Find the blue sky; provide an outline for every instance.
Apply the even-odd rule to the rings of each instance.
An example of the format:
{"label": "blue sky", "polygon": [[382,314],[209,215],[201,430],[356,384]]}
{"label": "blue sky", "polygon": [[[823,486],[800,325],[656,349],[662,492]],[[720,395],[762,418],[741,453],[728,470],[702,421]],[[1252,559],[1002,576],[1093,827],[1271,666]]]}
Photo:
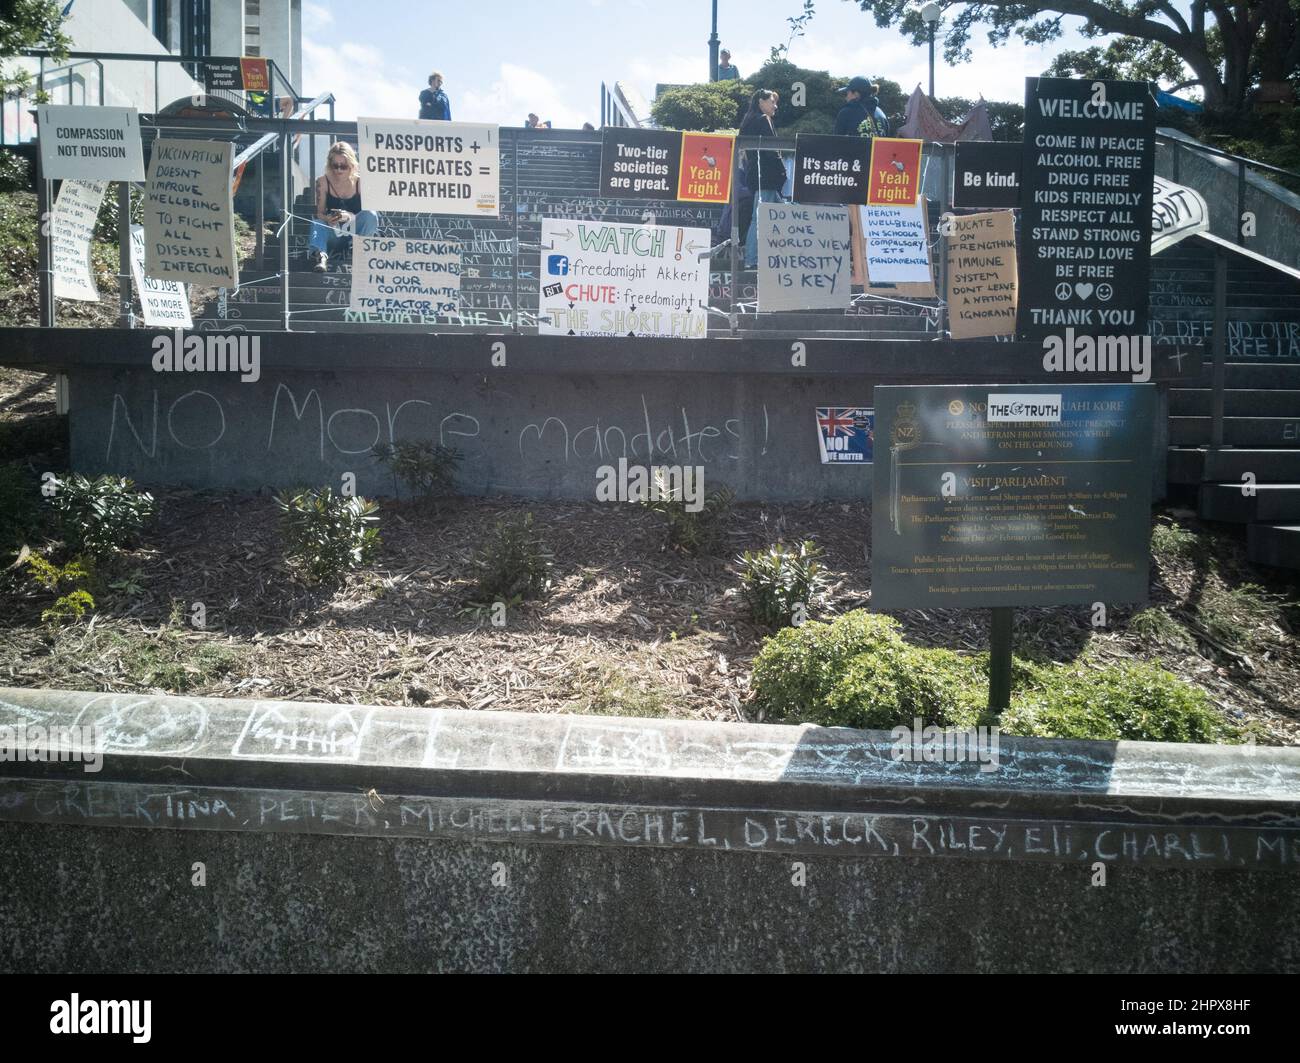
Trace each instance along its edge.
{"label": "blue sky", "polygon": [[[455,119],[520,125],[531,110],[560,127],[578,127],[586,120],[598,125],[600,82],[628,81],[650,100],[656,83],[706,80],[710,23],[710,0],[555,0],[550,4],[507,0],[481,0],[448,4],[415,4],[405,0],[303,0],[304,90],[309,96],[330,88],[339,96],[338,117],[372,116],[417,117],[417,95],[433,68],[443,72]],[[792,43],[790,58],[799,65],[845,75],[890,77],[908,91],[928,79],[927,49],[910,45],[894,30],[876,28],[873,19],[848,0],[820,0],[805,36]],[[937,55],[936,94],[1022,101],[1024,76],[1040,74],[1057,51],[1082,44],[1076,33],[1046,48],[1028,48],[1016,40],[994,50],[980,34],[973,62],[949,69]],[[801,0],[719,0],[719,37],[744,76],[761,66],[771,47],[788,37],[787,18],[800,12]]]}

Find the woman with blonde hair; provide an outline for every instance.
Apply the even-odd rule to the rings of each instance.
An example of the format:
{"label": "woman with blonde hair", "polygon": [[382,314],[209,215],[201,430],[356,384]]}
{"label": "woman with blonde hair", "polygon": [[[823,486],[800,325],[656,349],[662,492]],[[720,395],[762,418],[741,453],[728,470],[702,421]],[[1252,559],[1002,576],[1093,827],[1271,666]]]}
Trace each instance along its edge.
{"label": "woman with blonde hair", "polygon": [[311,267],[318,272],[325,272],[331,255],[338,257],[350,255],[352,235],[372,235],[377,232],[379,219],[375,212],[362,210],[358,159],[352,146],[340,140],[330,147],[326,161],[326,171],[316,182],[316,217],[313,221],[309,241]]}

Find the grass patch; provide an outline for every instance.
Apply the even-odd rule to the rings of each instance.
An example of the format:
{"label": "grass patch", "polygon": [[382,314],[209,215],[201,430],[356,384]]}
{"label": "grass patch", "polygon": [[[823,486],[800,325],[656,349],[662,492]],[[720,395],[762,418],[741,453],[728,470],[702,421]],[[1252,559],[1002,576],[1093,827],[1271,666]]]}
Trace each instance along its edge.
{"label": "grass patch", "polygon": [[1150,607],[1135,614],[1129,619],[1127,630],[1147,641],[1179,648],[1189,649],[1195,647],[1195,641],[1183,625],[1173,616],[1162,608]]}
{"label": "grass patch", "polygon": [[1161,520],[1157,522],[1152,529],[1150,545],[1152,556],[1164,565],[1177,560],[1189,560],[1195,558],[1201,549],[1200,539],[1196,534],[1179,525]]}
{"label": "grass patch", "polygon": [[1246,583],[1228,589],[1214,584],[1207,585],[1195,612],[1197,622],[1215,639],[1234,649],[1244,649],[1260,633],[1258,629],[1279,623],[1282,597],[1268,592],[1257,584]]}
{"label": "grass patch", "polygon": [[567,712],[583,714],[642,717],[672,717],[672,692],[660,686],[639,683],[625,673],[606,666],[601,666],[594,670],[578,669],[573,677],[574,701],[564,707]]}
{"label": "grass patch", "polygon": [[236,670],[241,655],[229,647],[209,642],[195,641],[174,630],[164,629],[156,633],[140,632],[125,633],[117,629],[101,629],[90,636],[88,645],[79,645],[76,656],[102,667],[108,657],[118,674],[136,687],[159,690],[171,694],[185,694]]}

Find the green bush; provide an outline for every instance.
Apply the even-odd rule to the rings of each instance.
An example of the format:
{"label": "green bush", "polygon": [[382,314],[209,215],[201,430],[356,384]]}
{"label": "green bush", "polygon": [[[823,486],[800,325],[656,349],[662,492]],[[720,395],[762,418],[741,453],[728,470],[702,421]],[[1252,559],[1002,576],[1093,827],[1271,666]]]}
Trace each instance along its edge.
{"label": "green bush", "polygon": [[1204,692],[1152,664],[1131,663],[1097,668],[1083,664],[1039,668],[1035,687],[1014,692],[1011,707],[1000,716],[999,724],[1008,734],[1071,739],[1163,741],[1168,742],[1216,742],[1236,736],[1235,729],[1217,712]]}
{"label": "green bush", "polygon": [[[110,184],[101,204],[96,220],[94,239],[116,245],[119,240],[119,217],[120,213],[117,196],[117,186]],[[129,213],[131,223],[143,225],[144,215],[144,197],[137,193],[131,197]]]}
{"label": "green bush", "polygon": [[317,582],[337,581],[349,571],[371,560],[379,547],[377,504],[367,499],[334,494],[330,487],[281,493],[275,500],[282,513],[281,523],[287,558]]}
{"label": "green bush", "polygon": [[652,106],[651,113],[653,120],[663,128],[708,132],[737,129],[754,88],[750,83],[736,80],[688,85],[666,90],[657,97]]}
{"label": "green bush", "polygon": [[74,475],[64,480],[52,480],[55,492],[50,501],[57,516],[65,543],[74,554],[84,554],[101,561],[112,557],[116,552],[130,547],[138,537],[146,523],[156,512],[156,505],[150,493],[137,491],[130,479],[104,476],[92,480],[80,475]]}
{"label": "green bush", "polygon": [[35,477],[19,465],[12,463],[0,463],[0,555],[28,543],[39,535],[43,524],[43,515],[38,483]]}
{"label": "green bush", "polygon": [[639,500],[647,509],[663,517],[666,522],[666,546],[694,554],[705,554],[719,548],[725,536],[725,525],[734,505],[734,492],[727,488],[721,488],[710,493],[703,501],[701,509],[694,512],[688,510],[686,500],[666,486],[660,474],[655,472],[656,489],[651,492],[652,497]]}
{"label": "green bush", "polygon": [[[779,543],[763,551],[748,551],[736,558],[741,571],[741,591],[755,622],[773,627],[797,621],[801,623],[812,614],[824,595],[827,582],[825,570],[819,562],[821,551],[813,542],[806,541],[793,548]],[[796,610],[801,610],[802,616],[795,617]]]}
{"label": "green bush", "polygon": [[32,191],[31,166],[25,157],[11,150],[0,149],[0,193],[23,192]]}
{"label": "green bush", "polygon": [[404,483],[412,494],[426,500],[453,493],[458,468],[463,456],[458,450],[435,444],[427,440],[401,440],[394,443],[376,445],[372,452],[376,460],[388,466],[396,481]]}
{"label": "green bush", "polygon": [[889,730],[898,725],[911,726],[915,717],[942,727],[967,727],[975,725],[981,713],[978,701],[971,701],[970,691],[980,685],[979,660],[944,650],[929,650],[910,646],[900,639],[851,659],[841,679],[829,690],[822,709],[823,718],[813,721],[827,725]]}
{"label": "green bush", "polygon": [[493,535],[479,550],[474,560],[477,577],[474,601],[484,603],[503,601],[509,604],[532,598],[542,597],[548,588],[552,560],[534,529],[534,519],[531,512],[521,521],[498,521]]}

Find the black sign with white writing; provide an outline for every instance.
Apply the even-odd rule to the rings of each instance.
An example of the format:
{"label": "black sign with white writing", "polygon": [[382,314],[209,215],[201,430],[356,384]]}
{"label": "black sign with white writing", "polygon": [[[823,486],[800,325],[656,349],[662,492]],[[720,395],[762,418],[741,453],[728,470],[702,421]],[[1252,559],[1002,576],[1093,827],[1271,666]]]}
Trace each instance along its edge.
{"label": "black sign with white writing", "polygon": [[631,129],[614,127],[605,129],[603,135],[600,184],[600,195],[613,198],[676,200],[681,156],[681,132]]}
{"label": "black sign with white writing", "polygon": [[863,137],[799,134],[796,141],[793,200],[801,204],[866,204],[871,139]]}
{"label": "black sign with white writing", "polygon": [[1071,326],[1079,336],[1134,336],[1147,333],[1154,160],[1155,104],[1145,83],[1027,77],[1021,198],[1021,275],[1018,331],[1023,339],[1041,339]]}
{"label": "black sign with white writing", "polygon": [[956,142],[955,147],[955,167],[952,204],[955,209],[1006,209],[1020,206],[1020,171],[1022,163],[1023,149],[1021,143],[1003,142]]}
{"label": "black sign with white writing", "polygon": [[204,61],[204,78],[206,91],[223,90],[233,90],[240,91],[244,89],[243,75],[240,60],[236,58],[210,58]]}

